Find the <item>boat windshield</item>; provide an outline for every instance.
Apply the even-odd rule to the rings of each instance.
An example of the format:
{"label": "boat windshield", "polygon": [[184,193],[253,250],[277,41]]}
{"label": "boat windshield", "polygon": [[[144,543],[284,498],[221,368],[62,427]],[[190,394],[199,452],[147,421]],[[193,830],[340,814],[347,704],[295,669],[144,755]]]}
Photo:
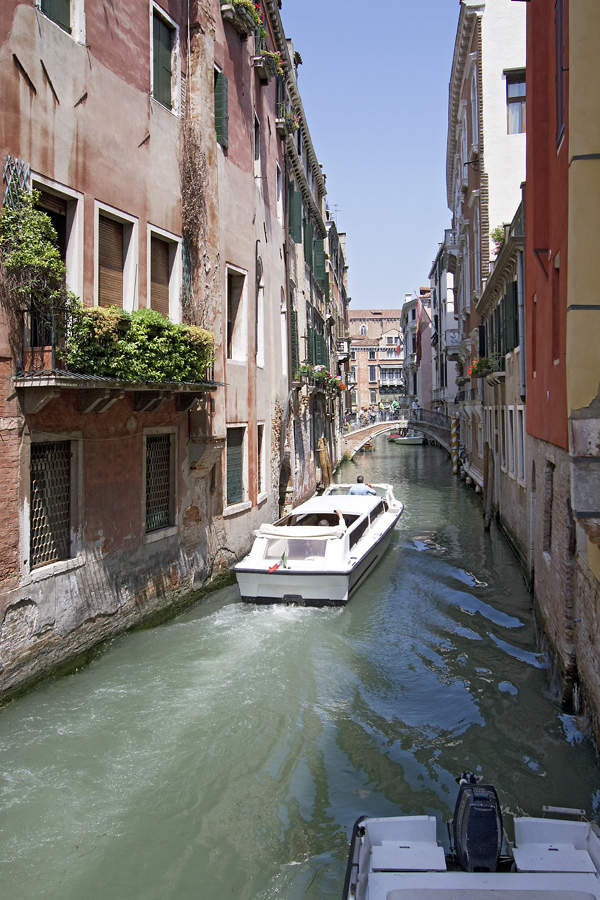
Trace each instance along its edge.
{"label": "boat windshield", "polygon": [[286,560],[307,560],[325,557],[328,540],[326,539],[313,538],[309,540],[298,538],[281,538],[276,538],[268,539],[264,558],[268,560],[280,560],[285,553]]}

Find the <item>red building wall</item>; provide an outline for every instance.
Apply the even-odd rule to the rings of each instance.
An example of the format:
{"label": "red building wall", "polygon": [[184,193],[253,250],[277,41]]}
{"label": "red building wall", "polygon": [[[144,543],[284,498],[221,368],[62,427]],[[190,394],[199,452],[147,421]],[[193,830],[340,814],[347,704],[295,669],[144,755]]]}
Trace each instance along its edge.
{"label": "red building wall", "polygon": [[[526,198],[526,324],[527,346],[527,431],[533,436],[564,448],[568,446],[566,383],[566,347],[568,192],[568,127],[557,146],[556,85],[556,59],[554,14],[555,0],[538,0],[529,6],[527,25],[527,167]],[[564,103],[568,104],[568,87],[565,82]],[[569,35],[565,33],[565,48]],[[565,108],[565,123],[569,119]]]}

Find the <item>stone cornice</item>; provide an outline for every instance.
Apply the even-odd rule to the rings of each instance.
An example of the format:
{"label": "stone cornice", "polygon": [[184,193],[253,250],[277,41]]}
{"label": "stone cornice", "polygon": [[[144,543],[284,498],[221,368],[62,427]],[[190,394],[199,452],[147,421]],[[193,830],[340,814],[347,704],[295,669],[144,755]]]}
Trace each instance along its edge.
{"label": "stone cornice", "polygon": [[488,315],[494,308],[504,293],[508,282],[514,280],[517,269],[517,252],[524,249],[525,237],[512,235],[504,245],[486,282],[485,288],[476,306],[477,312],[482,318]]}
{"label": "stone cornice", "polygon": [[474,30],[479,17],[483,14],[485,7],[485,0],[462,0],[456,37],[449,89],[448,120],[448,132],[446,166],[447,199],[448,207],[452,210],[452,202],[454,195],[454,161],[457,150],[456,128],[458,124],[463,85]]}

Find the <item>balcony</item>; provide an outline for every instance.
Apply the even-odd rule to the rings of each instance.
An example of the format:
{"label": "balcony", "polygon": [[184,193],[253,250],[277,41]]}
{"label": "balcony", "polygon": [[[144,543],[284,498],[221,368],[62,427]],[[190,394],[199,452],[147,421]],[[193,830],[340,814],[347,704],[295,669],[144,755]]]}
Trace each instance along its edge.
{"label": "balcony", "polygon": [[230,22],[243,40],[255,32],[260,25],[260,17],[257,21],[258,14],[253,14],[248,5],[237,2],[222,2],[220,6],[223,19]]}
{"label": "balcony", "polygon": [[208,332],[174,324],[148,309],[130,315],[114,308],[107,309],[91,308],[27,310],[21,313],[21,347],[15,370],[14,386],[22,395],[25,414],[37,413],[63,390],[78,390],[77,404],[80,413],[104,412],[129,392],[133,392],[134,412],[156,411],[167,399],[174,399],[178,412],[186,411],[206,392],[217,390],[218,385],[213,379],[213,341]]}

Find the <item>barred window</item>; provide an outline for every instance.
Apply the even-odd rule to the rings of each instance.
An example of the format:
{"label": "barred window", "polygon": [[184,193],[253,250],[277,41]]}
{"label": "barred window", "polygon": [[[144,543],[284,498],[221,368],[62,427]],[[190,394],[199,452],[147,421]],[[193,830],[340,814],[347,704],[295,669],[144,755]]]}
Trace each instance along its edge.
{"label": "barred window", "polygon": [[146,435],[146,533],[152,532],[173,525],[174,491],[172,434]]}
{"label": "barred window", "polygon": [[71,441],[54,441],[53,442],[33,443],[31,447],[30,478],[30,564],[31,569],[70,557],[71,513]]}
{"label": "barred window", "polygon": [[227,429],[226,467],[227,505],[243,502],[245,496],[244,477],[244,443],[245,427],[233,427]]}

